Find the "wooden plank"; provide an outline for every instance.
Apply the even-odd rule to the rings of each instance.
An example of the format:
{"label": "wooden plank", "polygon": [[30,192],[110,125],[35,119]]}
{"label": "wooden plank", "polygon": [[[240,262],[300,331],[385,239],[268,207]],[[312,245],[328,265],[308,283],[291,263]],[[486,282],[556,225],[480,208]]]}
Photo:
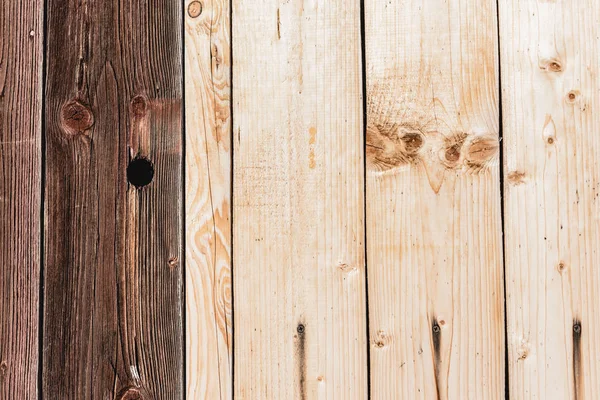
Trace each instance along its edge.
{"label": "wooden plank", "polygon": [[37,399],[38,341],[40,261],[41,162],[41,120],[43,17],[43,2],[39,0],[3,1],[0,5],[0,399]]}
{"label": "wooden plank", "polygon": [[233,251],[235,330],[235,397],[241,399],[306,399],[313,398],[357,399],[367,397],[367,354],[364,263],[362,99],[361,92],[360,1],[326,0],[264,0],[251,8],[245,1],[235,0],[233,4],[233,132],[234,140]]}
{"label": "wooden plank", "polygon": [[504,397],[504,343],[501,214],[498,147],[499,113],[496,19],[496,1],[445,0],[401,1],[365,0],[367,99],[367,132],[366,137],[367,177],[366,197],[372,397],[376,399],[498,399]]}
{"label": "wooden plank", "polygon": [[230,58],[230,0],[203,2],[189,0],[184,3],[186,8],[185,23],[186,164],[186,316],[187,398],[192,399],[232,399],[232,371],[231,258],[231,177]]}
{"label": "wooden plank", "polygon": [[600,237],[598,192],[600,188],[600,144],[597,131],[600,127],[600,112],[598,74],[600,70],[600,3],[590,0],[574,2],[522,1],[500,1],[500,17],[505,165],[505,219],[507,302],[510,392],[512,398],[550,399],[596,399],[600,392],[600,305],[599,241]]}
{"label": "wooden plank", "polygon": [[[182,81],[181,4],[168,0],[108,0],[104,1],[50,0],[48,4],[46,135],[45,274],[43,381],[44,397],[49,399],[78,398],[102,399],[111,398],[175,399],[183,396],[182,259]],[[149,180],[153,168],[153,178],[147,186],[137,188],[127,180],[141,186]]]}

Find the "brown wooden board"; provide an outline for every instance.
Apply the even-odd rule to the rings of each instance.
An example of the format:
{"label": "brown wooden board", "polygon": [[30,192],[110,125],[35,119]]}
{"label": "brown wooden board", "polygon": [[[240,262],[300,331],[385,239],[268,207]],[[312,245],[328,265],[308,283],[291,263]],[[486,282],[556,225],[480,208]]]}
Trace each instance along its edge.
{"label": "brown wooden board", "polygon": [[[183,393],[182,264],[182,82],[181,4],[170,0],[109,0],[103,1],[49,0],[47,19],[46,153],[44,302],[43,377],[44,399],[94,399],[119,398],[170,399],[181,398]],[[133,159],[144,157],[151,162],[154,172],[152,183],[139,189],[128,183],[128,167]],[[143,179],[148,170],[142,161],[135,164],[135,180]]]}
{"label": "brown wooden board", "polygon": [[6,0],[0,3],[0,399],[37,399],[39,295],[40,258],[41,164],[41,94],[42,82],[43,2],[38,0],[10,1]]}

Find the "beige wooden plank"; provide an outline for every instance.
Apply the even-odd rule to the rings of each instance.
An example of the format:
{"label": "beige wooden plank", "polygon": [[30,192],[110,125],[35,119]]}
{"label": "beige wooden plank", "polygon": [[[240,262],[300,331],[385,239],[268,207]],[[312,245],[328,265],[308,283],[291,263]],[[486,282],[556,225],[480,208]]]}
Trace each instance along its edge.
{"label": "beige wooden plank", "polygon": [[366,195],[372,399],[499,399],[504,397],[504,348],[501,213],[498,146],[499,116],[496,1],[445,0],[402,1],[365,0],[367,99],[367,180]]}
{"label": "beige wooden plank", "polygon": [[233,0],[233,96],[234,174],[233,219],[235,334],[235,395],[237,399],[364,399],[367,394],[367,342],[365,301],[362,106],[360,10],[359,0],[263,0],[255,3]]}
{"label": "beige wooden plank", "polygon": [[600,104],[598,75],[600,71],[600,3],[594,0],[562,1],[500,1],[500,24],[504,146],[505,154],[505,225],[509,370],[511,399],[596,399],[600,397],[600,228],[599,224],[600,156]]}
{"label": "beige wooden plank", "polygon": [[187,399],[232,399],[232,365],[231,234],[230,203],[231,168],[230,68],[230,0],[195,1],[185,0],[185,11],[186,177],[186,320]]}

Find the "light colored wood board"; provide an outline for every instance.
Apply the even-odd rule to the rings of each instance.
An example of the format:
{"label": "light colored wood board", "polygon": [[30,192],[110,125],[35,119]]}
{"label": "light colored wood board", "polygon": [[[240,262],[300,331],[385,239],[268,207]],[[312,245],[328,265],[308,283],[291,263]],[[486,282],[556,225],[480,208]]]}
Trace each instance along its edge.
{"label": "light colored wood board", "polygon": [[44,1],[39,0],[27,0],[16,2],[3,0],[0,4],[0,399],[37,399],[39,395],[37,385],[38,379],[39,297],[40,272],[41,208],[41,185],[42,145],[41,147],[43,30]]}
{"label": "light colored wood board", "polygon": [[201,1],[189,1],[185,2],[185,31],[186,155],[186,317],[187,397],[191,399],[232,399],[232,347],[231,228],[230,211],[231,171],[230,64],[230,6],[228,0]]}
{"label": "light colored wood board", "polygon": [[598,75],[600,71],[600,4],[592,0],[562,2],[509,0],[500,2],[500,26],[505,172],[505,238],[510,398],[545,399],[597,399],[600,395],[600,228],[599,224],[600,158],[600,112]]}
{"label": "light colored wood board", "polygon": [[496,2],[492,0],[474,2],[467,0],[449,2],[441,0],[401,1],[365,0],[367,100],[367,127],[366,146],[367,168],[366,211],[372,394],[373,399],[499,399],[504,397],[504,336],[500,180],[499,175],[499,113]]}
{"label": "light colored wood board", "polygon": [[233,0],[233,104],[234,166],[233,225],[235,337],[235,397],[239,399],[364,399],[367,395],[367,348],[364,249],[364,196],[361,46],[359,1],[264,0],[250,6],[245,1]]}

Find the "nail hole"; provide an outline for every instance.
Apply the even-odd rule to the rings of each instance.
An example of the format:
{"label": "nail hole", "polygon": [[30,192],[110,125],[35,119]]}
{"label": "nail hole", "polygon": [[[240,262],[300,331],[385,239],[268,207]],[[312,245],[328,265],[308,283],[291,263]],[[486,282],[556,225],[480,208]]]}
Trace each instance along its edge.
{"label": "nail hole", "polygon": [[136,158],[130,162],[127,171],[127,177],[129,182],[136,187],[139,188],[143,187],[151,183],[154,175],[154,168],[152,164],[148,159],[139,157],[141,158]]}
{"label": "nail hole", "polygon": [[305,332],[305,326],[303,324],[299,324],[297,327],[297,330],[298,334],[304,334]]}

